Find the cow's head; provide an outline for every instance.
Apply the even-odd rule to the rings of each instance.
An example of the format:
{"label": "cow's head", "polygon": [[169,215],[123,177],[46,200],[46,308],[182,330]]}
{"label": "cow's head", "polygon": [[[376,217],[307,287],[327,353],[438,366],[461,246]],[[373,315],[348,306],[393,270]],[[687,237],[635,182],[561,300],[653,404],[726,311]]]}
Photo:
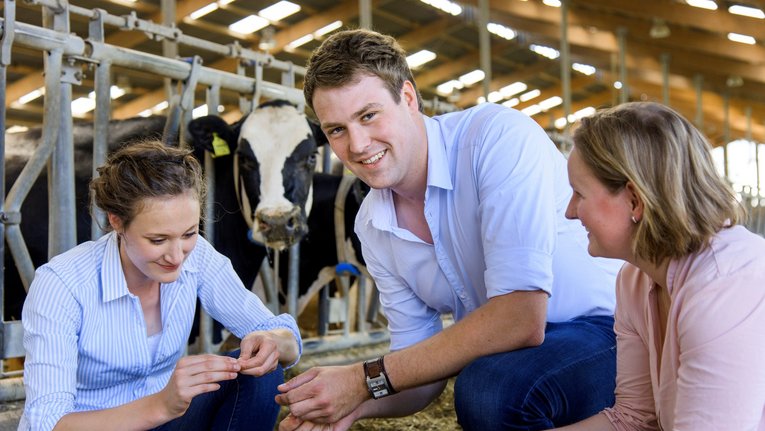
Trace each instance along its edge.
{"label": "cow's head", "polygon": [[217,116],[201,117],[190,122],[188,128],[190,138],[197,149],[202,148],[218,156],[233,156],[232,165],[235,187],[231,192],[237,194],[242,212],[252,231],[252,239],[275,249],[282,249],[299,241],[307,232],[307,215],[310,211],[312,200],[312,181],[317,161],[317,147],[327,143],[325,136],[318,126],[286,101],[270,101],[261,105],[246,117],[231,126]]}

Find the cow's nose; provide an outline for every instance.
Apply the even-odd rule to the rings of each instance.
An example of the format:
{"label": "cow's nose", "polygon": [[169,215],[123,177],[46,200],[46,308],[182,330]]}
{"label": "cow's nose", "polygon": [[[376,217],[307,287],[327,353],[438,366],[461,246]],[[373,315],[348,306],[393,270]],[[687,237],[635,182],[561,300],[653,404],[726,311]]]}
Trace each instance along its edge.
{"label": "cow's nose", "polygon": [[262,213],[257,215],[257,220],[260,231],[264,233],[277,229],[285,231],[287,233],[293,233],[299,223],[299,213],[292,212],[285,214],[268,214]]}

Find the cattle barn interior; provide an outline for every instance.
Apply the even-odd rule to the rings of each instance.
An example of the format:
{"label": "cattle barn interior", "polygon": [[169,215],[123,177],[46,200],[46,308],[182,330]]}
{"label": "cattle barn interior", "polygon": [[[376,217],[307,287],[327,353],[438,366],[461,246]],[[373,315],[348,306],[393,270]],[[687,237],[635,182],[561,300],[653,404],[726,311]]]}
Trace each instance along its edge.
{"label": "cattle barn interior", "polygon": [[[629,101],[656,101],[669,105],[694,122],[708,137],[719,160],[721,174],[726,175],[752,213],[748,227],[762,235],[765,231],[765,217],[760,209],[761,177],[765,170],[765,0],[464,0],[459,2],[427,0],[73,0],[3,0],[1,55],[5,136],[44,125],[46,81],[58,82],[45,74],[46,50],[63,47],[61,79],[71,90],[71,114],[75,122],[97,123],[99,114],[115,120],[171,114],[173,96],[183,109],[182,122],[208,114],[208,103],[230,124],[251,110],[253,102],[283,97],[304,109],[301,90],[305,64],[312,50],[338,29],[367,27],[396,37],[410,55],[410,63],[429,115],[463,109],[488,101],[521,110],[538,122],[564,151],[568,149],[571,126],[597,109]],[[3,326],[4,348],[1,359],[22,356],[18,321],[6,321]],[[9,371],[6,363],[0,397],[11,399],[24,398],[17,371]],[[109,84],[95,96],[100,64]],[[338,338],[347,340],[360,332],[345,325]],[[369,337],[370,326],[345,346]],[[66,250],[71,238],[58,245]],[[124,56],[125,51],[147,56]]]}

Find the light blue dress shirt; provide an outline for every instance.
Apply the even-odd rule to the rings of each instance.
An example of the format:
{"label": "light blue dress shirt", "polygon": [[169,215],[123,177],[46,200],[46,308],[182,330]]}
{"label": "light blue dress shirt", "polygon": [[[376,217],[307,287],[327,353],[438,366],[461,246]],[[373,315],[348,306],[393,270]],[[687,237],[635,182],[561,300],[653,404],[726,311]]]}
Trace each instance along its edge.
{"label": "light blue dress shirt", "polygon": [[227,258],[219,253],[203,238],[198,238],[197,244],[184,263],[176,282],[160,285],[162,331],[155,355],[151,355],[140,299],[128,291],[119,256],[117,236],[113,231],[94,242],[84,243],[54,258],[37,270],[23,309],[24,345],[27,353],[24,370],[27,403],[18,429],[50,430],[66,413],[115,407],[160,391],[168,382],[176,363],[184,353],[193,321],[197,298],[208,313],[240,338],[255,330],[289,329],[301,346],[298,326],[290,315],[274,316],[253,293],[245,289]]}
{"label": "light blue dress shirt", "polygon": [[368,269],[377,284],[391,334],[391,349],[400,349],[428,338],[441,330],[441,313],[451,313],[458,321],[493,297],[515,291],[542,290],[549,294],[548,321],[560,322],[584,315],[613,315],[615,277],[623,261],[591,258],[588,253],[586,232],[579,221],[566,220],[564,213],[572,192],[568,182],[565,159],[540,127],[525,114],[494,104],[486,103],[467,110],[431,118],[424,116],[428,142],[428,162],[425,215],[434,243],[429,245],[398,225],[390,189],[372,190],[365,199],[357,216],[355,229],[361,240]]}

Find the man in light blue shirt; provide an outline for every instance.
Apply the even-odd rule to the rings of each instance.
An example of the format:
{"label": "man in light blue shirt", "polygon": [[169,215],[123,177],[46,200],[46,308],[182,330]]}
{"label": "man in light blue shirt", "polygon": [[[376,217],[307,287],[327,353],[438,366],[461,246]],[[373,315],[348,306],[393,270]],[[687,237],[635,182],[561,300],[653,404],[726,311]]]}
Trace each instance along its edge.
{"label": "man in light blue shirt", "polygon": [[[376,281],[391,334],[391,354],[357,365],[315,368],[280,386],[279,403],[290,406],[291,414],[280,426],[291,430],[305,421],[334,424],[344,430],[358,418],[407,415],[422,409],[442,391],[446,378],[456,375],[455,406],[460,424],[464,429],[545,429],[574,422],[614,403],[615,339],[613,331],[614,279],[621,262],[594,259],[587,254],[587,234],[579,223],[565,219],[564,213],[570,196],[564,158],[537,124],[519,112],[491,104],[433,118],[422,115],[421,102],[402,50],[393,39],[364,29],[334,34],[311,56],[304,86],[307,103],[314,109],[335,153],[350,170],[372,187],[355,221],[369,271]],[[440,315],[451,312],[457,323],[443,330]]]}

